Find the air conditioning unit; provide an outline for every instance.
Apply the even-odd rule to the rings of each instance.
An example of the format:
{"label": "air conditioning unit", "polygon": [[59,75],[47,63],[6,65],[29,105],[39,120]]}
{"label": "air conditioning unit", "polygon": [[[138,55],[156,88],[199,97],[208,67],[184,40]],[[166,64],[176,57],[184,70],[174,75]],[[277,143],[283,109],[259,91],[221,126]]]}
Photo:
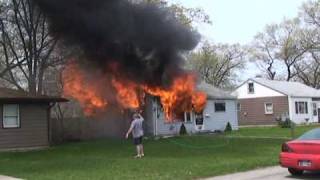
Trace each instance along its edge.
{"label": "air conditioning unit", "polygon": [[203,124],[201,125],[195,125],[195,129],[198,131],[200,131],[204,130],[204,125]]}

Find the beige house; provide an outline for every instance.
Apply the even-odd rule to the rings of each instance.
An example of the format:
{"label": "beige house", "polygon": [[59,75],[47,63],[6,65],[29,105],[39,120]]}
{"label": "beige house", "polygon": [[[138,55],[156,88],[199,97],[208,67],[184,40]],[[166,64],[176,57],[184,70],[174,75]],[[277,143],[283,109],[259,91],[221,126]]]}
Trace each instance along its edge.
{"label": "beige house", "polygon": [[63,102],[67,101],[66,99],[54,97],[44,96],[32,96],[24,92],[16,90],[4,88],[0,88],[0,150],[9,149],[17,149],[36,148],[47,147],[49,144],[49,117],[50,109],[55,102]]}

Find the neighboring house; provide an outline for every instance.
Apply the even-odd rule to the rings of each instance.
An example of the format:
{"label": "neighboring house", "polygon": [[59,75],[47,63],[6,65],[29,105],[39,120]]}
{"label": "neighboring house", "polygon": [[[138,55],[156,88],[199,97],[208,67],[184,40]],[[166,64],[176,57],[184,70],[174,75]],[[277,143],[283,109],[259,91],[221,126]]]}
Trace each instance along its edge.
{"label": "neighboring house", "polygon": [[146,103],[146,117],[147,121],[145,121],[146,130],[147,134],[152,135],[160,136],[165,135],[177,135],[183,122],[188,133],[207,132],[224,131],[228,122],[231,124],[233,130],[238,130],[237,107],[237,102],[236,97],[225,91],[214,87],[208,84],[202,83],[197,88],[207,93],[208,97],[206,106],[202,113],[197,113],[193,112],[189,113],[185,112],[179,120],[175,122],[171,123],[165,122],[165,118],[161,106],[156,98],[148,98],[148,101]]}
{"label": "neighboring house", "polygon": [[66,99],[54,97],[44,96],[31,96],[25,92],[11,89],[4,88],[0,88],[0,150],[6,149],[33,148],[47,147],[49,144],[49,123],[50,109],[55,102],[63,102],[67,101]]}
{"label": "neighboring house", "polygon": [[259,78],[253,78],[247,80],[237,88],[232,94],[238,96],[239,125],[256,125],[273,124],[277,123],[276,119],[283,119],[288,118],[298,124],[309,122],[320,122],[320,91],[298,82],[293,82],[270,80]]}

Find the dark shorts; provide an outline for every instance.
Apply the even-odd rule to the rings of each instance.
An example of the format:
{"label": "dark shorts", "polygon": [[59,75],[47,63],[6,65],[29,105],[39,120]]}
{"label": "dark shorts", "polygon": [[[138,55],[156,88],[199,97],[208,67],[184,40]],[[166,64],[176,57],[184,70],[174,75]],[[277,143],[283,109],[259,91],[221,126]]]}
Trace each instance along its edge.
{"label": "dark shorts", "polygon": [[140,136],[142,137],[133,138],[133,141],[134,145],[141,145],[142,143],[142,138],[144,137]]}

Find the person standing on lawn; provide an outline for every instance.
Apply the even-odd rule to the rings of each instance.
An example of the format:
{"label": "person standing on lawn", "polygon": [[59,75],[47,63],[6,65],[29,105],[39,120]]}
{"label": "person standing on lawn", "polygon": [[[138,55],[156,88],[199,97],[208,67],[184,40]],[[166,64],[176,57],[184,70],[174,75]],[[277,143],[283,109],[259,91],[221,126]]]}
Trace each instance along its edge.
{"label": "person standing on lawn", "polygon": [[144,119],[141,115],[140,113],[134,113],[133,116],[133,120],[129,129],[126,134],[126,139],[128,139],[130,133],[132,133],[133,138],[133,142],[136,147],[137,155],[134,157],[136,158],[140,158],[144,156],[144,150],[142,142],[143,134],[144,136],[143,127],[143,123]]}

